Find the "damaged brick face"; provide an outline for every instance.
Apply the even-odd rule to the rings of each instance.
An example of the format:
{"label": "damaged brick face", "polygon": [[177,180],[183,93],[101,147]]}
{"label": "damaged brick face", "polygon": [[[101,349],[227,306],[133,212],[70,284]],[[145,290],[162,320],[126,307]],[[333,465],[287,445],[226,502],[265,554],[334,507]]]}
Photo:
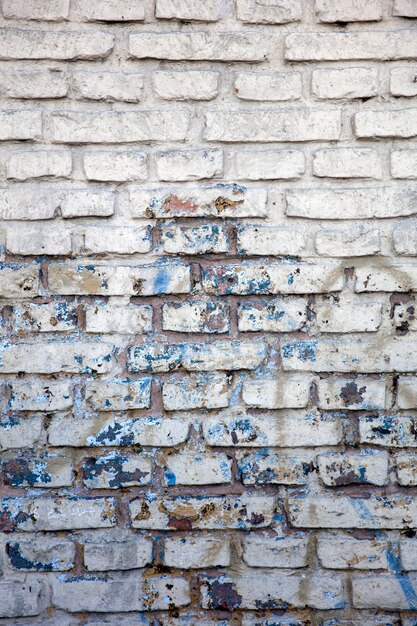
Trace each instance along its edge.
{"label": "damaged brick face", "polygon": [[417,0],[0,0],[0,626],[417,626]]}

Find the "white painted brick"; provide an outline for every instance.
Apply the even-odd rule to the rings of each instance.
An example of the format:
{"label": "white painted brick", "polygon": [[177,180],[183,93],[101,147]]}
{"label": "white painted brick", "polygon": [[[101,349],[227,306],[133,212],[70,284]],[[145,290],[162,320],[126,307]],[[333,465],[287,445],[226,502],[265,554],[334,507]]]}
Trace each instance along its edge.
{"label": "white painted brick", "polygon": [[84,563],[88,571],[96,571],[127,570],[141,568],[148,564],[152,561],[152,541],[138,536],[135,540],[117,541],[107,541],[103,543],[86,543],[84,546]]}
{"label": "white painted brick", "polygon": [[285,452],[276,454],[268,453],[268,450],[259,450],[251,454],[249,453],[237,453],[238,467],[242,480],[245,485],[277,484],[286,485],[305,485],[307,481],[307,476],[308,472],[313,466],[312,459],[308,452],[303,454],[290,454]]}
{"label": "white painted brick", "polygon": [[351,379],[343,377],[332,377],[330,378],[322,379],[318,381],[318,396],[319,394],[318,406],[323,409],[376,410],[383,409],[385,405],[385,381],[373,379],[368,377],[360,377],[355,379]]}
{"label": "white painted brick", "polygon": [[354,116],[354,129],[356,137],[361,138],[382,138],[387,137],[410,138],[417,135],[417,108],[399,110],[369,111],[358,112]]}
{"label": "white painted brick", "polygon": [[75,0],[73,3],[73,11],[81,15],[82,19],[89,21],[121,22],[130,21],[143,21],[145,17],[145,4],[144,0],[91,0],[87,3],[82,0]]}
{"label": "white painted brick", "polygon": [[223,303],[212,301],[199,301],[197,302],[180,302],[163,304],[162,309],[162,320],[163,329],[177,332],[196,333],[223,333],[229,331],[229,306]]}
{"label": "white painted brick", "polygon": [[[73,542],[58,538],[41,537],[37,537],[30,540],[22,540],[12,541],[8,543],[9,556],[12,567],[29,571],[66,571],[74,568],[75,546]],[[25,563],[22,568],[20,559]]]}
{"label": "white painted brick", "polygon": [[100,411],[122,411],[126,410],[148,408],[150,404],[151,390],[151,386],[150,379],[145,378],[133,381],[119,380],[115,380],[95,382],[87,382],[85,390],[85,396],[86,400],[91,406]]}
{"label": "white painted brick", "polygon": [[[388,574],[364,578],[357,577],[352,580],[352,588],[353,606],[356,608],[374,608],[392,610],[410,610],[410,601],[403,591],[403,587],[397,574]],[[416,595],[417,585],[417,577],[412,574],[407,577],[407,593],[413,597]],[[411,609],[414,604],[411,603]]]}
{"label": "white painted brick", "polygon": [[70,408],[73,404],[71,385],[66,382],[60,382],[45,380],[37,380],[29,382],[14,381],[12,385],[12,393],[10,403],[12,410],[23,411],[51,411],[64,410]]}
{"label": "white painted brick", "polygon": [[414,377],[399,377],[398,381],[397,402],[398,406],[402,409],[406,409],[417,408],[417,379]]}
{"label": "white painted brick", "polygon": [[215,149],[209,150],[189,150],[161,152],[156,155],[156,168],[158,178],[163,181],[185,181],[207,179],[220,177],[223,172],[223,154],[221,150]]}
{"label": "white painted brick", "polygon": [[417,17],[417,8],[415,5],[414,0],[394,0],[393,14],[394,16],[411,17]]}
{"label": "white painted brick", "polygon": [[286,376],[275,379],[262,379],[248,380],[244,381],[242,389],[242,398],[245,404],[252,407],[268,409],[291,408],[302,408],[307,406],[310,388],[312,380],[304,376]]}
{"label": "white painted brick", "polygon": [[397,254],[408,256],[415,256],[417,253],[417,226],[410,222],[402,223],[400,222],[393,232],[393,242],[394,248]]}
{"label": "white painted brick", "polygon": [[249,567],[294,568],[305,567],[307,564],[307,559],[308,537],[276,536],[249,534],[244,538],[243,547],[243,560]]}
{"label": "white painted brick", "polygon": [[205,408],[209,409],[222,408],[228,406],[229,401],[228,397],[227,376],[219,374],[210,374],[212,375],[195,376],[176,381],[163,383],[163,404],[166,411],[175,411],[199,408]]}
{"label": "white painted brick", "polygon": [[32,447],[37,443],[41,436],[43,429],[43,420],[41,416],[36,416],[32,415],[23,417],[4,417],[0,419],[1,436],[0,439],[0,450],[15,449],[25,447]]}
{"label": "white painted brick", "polygon": [[66,218],[89,217],[93,216],[106,217],[113,215],[114,211],[115,195],[111,192],[98,190],[96,191],[91,189],[85,190],[72,190],[69,194],[62,193],[61,207],[62,217]]}
{"label": "white painted brick", "polygon": [[300,20],[302,15],[302,4],[300,0],[272,0],[266,3],[261,0],[237,0],[237,17],[244,22],[251,23],[281,24]]}
{"label": "white painted brick", "polygon": [[304,326],[307,321],[307,300],[303,298],[286,298],[286,299],[252,302],[248,301],[238,304],[238,326],[240,332],[262,331],[271,332],[289,332],[299,330]]}
{"label": "white painted brick", "polygon": [[156,17],[166,19],[174,19],[187,21],[192,20],[208,22],[218,21],[220,14],[220,0],[195,0],[191,3],[187,0],[156,0]]}
{"label": "white painted brick", "polygon": [[193,227],[184,227],[174,226],[165,228],[162,233],[161,241],[164,253],[169,254],[184,254],[189,255],[212,254],[227,253],[229,249],[228,232],[226,227],[221,225],[205,225]]}
{"label": "white painted brick", "polygon": [[131,73],[113,72],[82,72],[78,71],[73,73],[72,80],[72,86],[77,97],[81,99],[132,102],[139,102],[142,98],[142,94],[144,82],[143,74],[130,72]]}
{"label": "white painted brick", "polygon": [[64,98],[68,92],[68,85],[65,73],[58,70],[40,70],[36,71],[24,70],[9,72],[4,70],[0,72],[0,92],[4,97],[24,99],[47,99]]}
{"label": "white painted brick", "polygon": [[319,69],[313,70],[312,75],[311,89],[313,95],[320,99],[343,99],[370,98],[378,95],[379,89],[379,74],[377,69],[373,68],[368,68],[357,67],[353,68],[333,69]]}
{"label": "white painted brick", "polygon": [[337,0],[316,0],[316,11],[319,22],[341,22],[380,21],[382,18],[382,0],[369,0],[365,3],[361,0],[343,0],[343,4]]}
{"label": "white painted brick", "polygon": [[152,245],[150,228],[146,226],[137,228],[125,227],[112,227],[93,227],[85,229],[85,235],[84,246],[87,253],[94,254],[100,254],[104,253],[113,254],[126,254],[145,253],[150,251]]}
{"label": "white painted brick", "polygon": [[365,449],[357,453],[338,453],[334,452],[324,455],[318,456],[317,460],[319,475],[325,485],[334,487],[342,485],[355,484],[371,484],[381,486],[386,484],[388,477],[388,455],[384,452],[369,449]]}
{"label": "white painted brick", "polygon": [[53,191],[49,188],[47,189],[39,187],[26,186],[22,187],[17,186],[11,187],[8,189],[0,189],[0,215],[3,220],[45,220],[54,218],[60,205],[61,195],[59,192]]}
{"label": "white painted brick", "polygon": [[378,266],[369,265],[356,269],[356,276],[357,278],[355,290],[357,293],[368,292],[386,292],[397,291],[401,292],[414,291],[417,289],[417,266],[410,264],[391,264]]}
{"label": "white painted brick", "polygon": [[340,112],[335,110],[324,111],[320,110],[298,108],[296,109],[258,109],[255,118],[252,111],[242,110],[236,111],[220,110],[215,112],[211,110],[205,114],[205,139],[209,141],[236,142],[281,142],[327,140],[336,140],[340,137],[341,125]]}
{"label": "white painted brick", "polygon": [[382,172],[380,159],[377,152],[372,149],[338,148],[340,149],[329,149],[319,150],[313,153],[313,171],[314,175],[319,177],[342,178],[381,178]]}
{"label": "white painted brick", "polygon": [[97,31],[93,32],[40,30],[25,30],[4,29],[0,37],[0,59],[8,60],[19,59],[36,60],[40,59],[63,60],[90,60],[103,59],[109,56],[113,48],[114,42],[114,37],[111,33]]}
{"label": "white painted brick", "polygon": [[41,611],[40,598],[42,587],[38,581],[31,581],[26,583],[22,582],[4,581],[0,581],[0,617],[5,618],[40,615]]}
{"label": "white painted brick", "polygon": [[401,561],[403,566],[405,570],[416,570],[416,543],[415,539],[408,539],[404,538],[400,540],[400,547]]}
{"label": "white painted brick", "polygon": [[267,150],[247,151],[242,150],[234,154],[234,166],[238,179],[259,180],[288,179],[300,178],[305,173],[305,157],[302,151]]}
{"label": "white painted brick", "polygon": [[391,152],[391,174],[393,178],[400,178],[417,179],[417,150],[395,150]]}
{"label": "white painted brick", "polygon": [[281,72],[272,73],[260,72],[241,72],[236,75],[234,83],[234,91],[237,97],[244,100],[263,101],[281,101],[296,100],[301,97],[301,74],[298,72],[287,73]]}
{"label": "white painted brick", "polygon": [[237,244],[239,253],[245,255],[251,256],[255,255],[266,256],[270,255],[275,256],[298,256],[305,248],[308,240],[302,231],[270,226],[254,225],[250,226],[239,226],[237,232]]}
{"label": "white painted brick", "polygon": [[261,35],[236,31],[229,33],[197,32],[147,33],[137,33],[129,35],[128,49],[131,57],[141,59],[148,58],[178,61],[184,60],[195,61],[205,60],[210,61],[243,61],[247,62],[262,61],[268,57],[270,50],[270,43]]}
{"label": "white painted brick", "polygon": [[417,58],[417,44],[412,30],[402,30],[398,32],[380,31],[367,32],[361,30],[360,32],[338,33],[333,32],[305,33],[294,33],[286,36],[284,56],[287,61],[322,61],[365,60],[371,59],[382,60],[392,60]]}
{"label": "white painted brick", "polygon": [[110,452],[108,455],[86,459],[82,469],[83,477],[83,485],[89,489],[117,489],[127,487],[138,487],[149,484],[151,480],[152,463],[149,459],[136,455],[127,454],[118,452]]}
{"label": "white painted brick", "polygon": [[43,21],[61,21],[67,19],[69,12],[70,0],[3,0],[2,5],[3,17],[10,19],[34,20]]}
{"label": "white painted brick", "polygon": [[[417,486],[417,457],[415,454],[406,452],[399,452],[396,456],[395,460],[397,480],[400,485],[405,486]],[[414,567],[410,567],[411,559],[407,558],[408,564],[407,568],[404,561],[405,554],[402,554],[403,566],[407,569],[414,569]]]}
{"label": "white painted brick", "polygon": [[391,69],[390,74],[390,93],[396,96],[402,96],[411,97],[417,95],[417,82],[416,78],[417,74],[417,67],[400,67]]}
{"label": "white painted brick", "polygon": [[4,484],[11,487],[32,488],[47,488],[70,487],[73,482],[73,474],[72,463],[70,459],[65,458],[63,454],[53,451],[39,454],[22,452],[16,456],[15,452],[4,453],[2,460],[2,472]]}
{"label": "white painted brick", "polygon": [[153,72],[152,77],[153,87],[157,96],[162,99],[167,100],[210,100],[216,97],[218,93],[219,73],[214,71],[192,70],[174,71],[164,70]]}
{"label": "white painted brick", "polygon": [[85,309],[85,317],[86,331],[92,333],[105,333],[136,334],[145,332],[149,332],[152,328],[152,307],[145,305],[114,306],[110,305],[87,305]]}
{"label": "white painted brick", "polygon": [[29,140],[40,139],[42,135],[42,117],[40,111],[22,110],[0,110],[0,141],[19,140]]}
{"label": "white painted brick", "polygon": [[6,172],[7,178],[20,180],[24,180],[32,178],[37,178],[46,176],[51,177],[63,177],[68,178],[72,170],[72,158],[71,151],[67,150],[33,150],[11,153],[6,165]]}
{"label": "white painted brick", "polygon": [[376,254],[381,251],[381,239],[379,229],[372,228],[365,226],[354,226],[343,229],[323,229],[318,231],[316,235],[315,244],[316,250],[318,254],[330,257],[346,257],[367,256]]}
{"label": "white painted brick", "polygon": [[195,536],[184,538],[171,537],[166,539],[164,543],[164,563],[167,567],[171,567],[183,569],[197,569],[220,566],[225,567],[229,566],[231,557],[230,552],[230,541],[222,537],[206,535],[205,536],[195,535]]}
{"label": "white painted brick", "polygon": [[387,545],[386,541],[375,539],[356,539],[352,537],[341,535],[320,535],[318,539],[317,548],[318,557],[320,562],[323,567],[333,569],[357,569],[361,570],[388,569],[387,550]]}
{"label": "white painted brick", "polygon": [[64,301],[44,303],[43,304],[23,303],[15,307],[13,313],[13,326],[16,331],[25,332],[38,332],[42,333],[57,332],[68,332],[77,330],[78,309],[77,304],[68,303]]}
{"label": "white painted brick", "polygon": [[209,455],[205,450],[200,453],[183,453],[168,456],[164,464],[164,481],[166,485],[202,485],[230,483],[232,481],[231,464],[231,460],[224,454]]}
{"label": "white painted brick", "polygon": [[39,272],[40,268],[38,264],[26,265],[9,265],[3,264],[0,268],[0,296],[3,298],[28,298],[35,297],[39,292]]}
{"label": "white painted brick", "polygon": [[11,254],[35,256],[38,255],[56,255],[65,256],[71,254],[71,240],[70,231],[55,227],[34,227],[30,228],[26,227],[7,230],[6,243],[6,248]]}
{"label": "white painted brick", "polygon": [[408,447],[415,448],[417,444],[415,436],[416,424],[415,418],[410,416],[402,416],[386,413],[375,417],[369,416],[360,417],[359,422],[360,442],[363,443],[395,448]]}
{"label": "white painted brick", "polygon": [[139,180],[146,180],[148,176],[147,165],[147,158],[145,153],[137,151],[90,151],[85,153],[83,160],[85,175],[88,180],[103,181],[114,181],[119,182]]}
{"label": "white painted brick", "polygon": [[353,304],[329,304],[316,305],[315,310],[316,316],[316,324],[321,332],[330,333],[372,332],[377,331],[382,321],[382,305],[377,303]]}

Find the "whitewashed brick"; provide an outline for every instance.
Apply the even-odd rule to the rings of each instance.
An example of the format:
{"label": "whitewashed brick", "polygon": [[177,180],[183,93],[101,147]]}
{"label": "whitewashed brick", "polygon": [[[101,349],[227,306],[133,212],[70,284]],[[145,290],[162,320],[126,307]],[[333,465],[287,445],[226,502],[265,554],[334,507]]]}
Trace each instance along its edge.
{"label": "whitewashed brick", "polygon": [[41,70],[35,71],[25,70],[14,71],[14,72],[0,71],[0,92],[3,97],[25,99],[47,99],[64,98],[68,92],[68,83],[65,73],[58,70]]}
{"label": "whitewashed brick", "polygon": [[82,72],[78,71],[73,73],[72,78],[72,86],[77,97],[81,99],[132,102],[139,102],[142,98],[142,94],[144,82],[143,74],[138,73],[106,72]]}
{"label": "whitewashed brick", "polygon": [[11,566],[17,569],[22,569],[28,571],[66,571],[74,568],[75,547],[74,543],[61,538],[37,537],[30,540],[25,540],[11,541],[7,545]]}
{"label": "whitewashed brick", "polygon": [[145,305],[111,306],[113,305],[87,305],[85,309],[85,317],[86,331],[90,333],[106,333],[135,334],[152,331],[152,307]]}
{"label": "whitewashed brick", "polygon": [[316,319],[316,323],[321,332],[330,333],[372,332],[377,331],[382,321],[382,305],[377,303],[353,304],[341,304],[331,303],[315,306]]}
{"label": "whitewashed brick", "polygon": [[408,447],[414,448],[417,444],[415,436],[416,424],[415,418],[410,416],[401,416],[386,413],[375,417],[369,416],[360,417],[359,422],[359,426],[360,442],[363,443],[395,448]]}
{"label": "whitewashed brick", "polygon": [[243,546],[243,560],[249,567],[293,568],[306,567],[307,561],[308,537],[277,536],[257,535],[249,533],[244,539]]}
{"label": "whitewashed brick", "polygon": [[330,257],[338,257],[342,256],[346,257],[367,256],[379,253],[381,250],[381,241],[379,229],[372,228],[364,226],[353,226],[342,230],[330,229],[323,229],[318,231],[316,235],[315,244],[316,250],[318,254]]}
{"label": "whitewashed brick", "polygon": [[61,454],[53,451],[39,454],[23,452],[17,455],[13,452],[5,453],[2,458],[2,474],[5,485],[13,487],[28,488],[49,488],[68,487],[72,485],[73,481],[73,475],[72,462]]}
{"label": "whitewashed brick", "polygon": [[283,72],[270,73],[262,72],[241,72],[236,75],[234,83],[234,91],[237,97],[244,100],[263,101],[281,101],[296,100],[301,97],[301,74],[298,72],[287,73]]}
{"label": "whitewashed brick", "polygon": [[223,172],[223,154],[221,150],[215,149],[209,150],[189,150],[161,152],[156,155],[156,168],[158,178],[163,181],[183,181],[207,179],[220,177]]}
{"label": "whitewashed brick", "polygon": [[355,379],[351,379],[343,377],[331,378],[322,379],[318,381],[318,393],[319,397],[318,404],[319,408],[332,410],[337,409],[362,410],[376,410],[383,409],[385,405],[385,381],[373,379],[369,377],[360,377]]}
{"label": "whitewashed brick", "polygon": [[417,9],[413,0],[394,0],[393,15],[397,16],[408,17],[417,17]]}
{"label": "whitewashed brick", "polygon": [[44,228],[40,226],[31,228],[26,227],[20,228],[8,229],[6,237],[6,249],[12,254],[27,256],[46,255],[58,255],[63,256],[70,255],[72,246],[71,241],[70,231],[55,227]]}
{"label": "whitewashed brick", "polygon": [[3,29],[0,38],[0,59],[9,60],[20,59],[37,60],[41,59],[62,60],[90,60],[103,59],[109,56],[113,48],[114,42],[114,36],[109,33],[97,31],[93,32],[79,31],[27,30]]}
{"label": "whitewashed brick", "polygon": [[61,21],[67,19],[69,12],[70,0],[3,0],[2,5],[3,17],[10,19],[34,20],[43,21]]}
{"label": "whitewashed brick", "polygon": [[84,546],[84,563],[87,570],[93,571],[129,570],[143,567],[152,562],[152,541],[138,536],[135,540],[115,541],[108,541],[101,543],[93,543],[87,542]]}
{"label": "whitewashed brick", "polygon": [[89,404],[99,411],[122,411],[126,410],[148,408],[150,404],[151,390],[151,384],[150,379],[132,380],[115,380],[95,382],[87,382],[85,390],[85,397]]}
{"label": "whitewashed brick", "polygon": [[6,170],[7,178],[21,180],[25,180],[31,178],[37,178],[46,176],[51,177],[62,177],[69,178],[72,168],[72,156],[70,150],[32,150],[12,153],[7,161]]}
{"label": "whitewashed brick", "polygon": [[408,610],[414,607],[414,601],[409,599],[415,597],[417,589],[417,577],[412,574],[407,576],[407,590],[408,598],[403,591],[402,579],[396,574],[387,574],[365,578],[357,577],[352,580],[352,588],[353,606],[356,608],[374,608],[392,610]]}
{"label": "whitewashed brick", "polygon": [[417,150],[395,150],[391,152],[391,174],[393,178],[400,178],[417,179]]}
{"label": "whitewashed brick", "polygon": [[145,4],[144,0],[89,0],[88,4],[82,0],[75,0],[73,7],[74,12],[81,15],[81,18],[87,21],[123,22],[128,21],[143,21],[145,17]]}
{"label": "whitewashed brick", "polygon": [[83,477],[83,485],[89,489],[117,489],[127,487],[139,487],[150,483],[152,466],[151,460],[140,456],[111,451],[108,455],[86,459],[83,465],[82,471]]}
{"label": "whitewashed brick", "polygon": [[[400,485],[408,487],[417,485],[417,456],[414,454],[406,452],[399,452],[396,456],[395,460],[397,480]],[[409,565],[406,567],[404,560],[405,554],[402,554],[403,560],[403,566],[407,569],[414,569],[414,567],[410,567],[411,559],[407,559]]]}
{"label": "whitewashed brick", "polygon": [[227,253],[229,249],[228,232],[225,226],[219,225],[205,225],[193,227],[174,226],[163,229],[161,241],[164,253],[169,254],[184,254],[189,255],[212,254]]}
{"label": "whitewashed brick", "polygon": [[374,450],[364,449],[357,453],[338,453],[334,452],[324,455],[318,456],[317,460],[319,475],[326,486],[336,486],[352,484],[371,484],[381,486],[386,484],[388,477],[388,455],[384,452]]}
{"label": "whitewashed brick", "polygon": [[399,377],[398,382],[397,399],[397,403],[400,409],[406,409],[417,408],[417,379],[414,377]]}
{"label": "whitewashed brick", "polygon": [[398,32],[382,31],[365,32],[367,31],[343,33],[328,32],[310,33],[293,33],[286,36],[284,56],[287,61],[323,61],[366,60],[370,59],[383,60],[392,60],[417,58],[417,44],[412,30],[402,30]]}
{"label": "whitewashed brick", "polygon": [[0,141],[19,140],[29,140],[40,139],[42,135],[42,117],[40,111],[22,110],[0,110]]}
{"label": "whitewashed brick", "polygon": [[85,233],[84,246],[86,252],[90,254],[126,254],[145,253],[150,251],[152,243],[151,238],[151,229],[147,226],[138,228],[124,227],[116,227],[94,227],[86,229]]}
{"label": "whitewashed brick", "polygon": [[10,406],[12,410],[23,411],[58,411],[70,408],[73,404],[71,385],[66,382],[58,382],[46,380],[37,380],[29,382],[14,381],[12,385],[12,392],[10,402]]}
{"label": "whitewashed brick", "polygon": [[323,69],[313,70],[311,77],[311,90],[312,94],[321,100],[336,99],[351,100],[355,98],[371,98],[378,95],[379,89],[379,73],[375,68],[361,67],[351,67],[340,69]]}
{"label": "whitewashed brick", "polygon": [[163,325],[163,329],[177,332],[196,333],[224,333],[229,331],[229,306],[223,303],[212,301],[199,301],[197,302],[183,302],[163,304],[162,309]]}
{"label": "whitewashed brick", "polygon": [[35,264],[29,265],[9,265],[3,264],[0,268],[0,296],[3,298],[26,298],[35,297],[39,292],[39,265]]}
{"label": "whitewashed brick", "polygon": [[416,79],[417,73],[417,67],[400,67],[391,69],[390,74],[390,93],[396,96],[402,96],[411,97],[417,95],[417,83]]}
{"label": "whitewashed brick", "polygon": [[69,194],[62,193],[61,210],[63,218],[90,217],[95,216],[106,217],[111,216],[114,212],[115,197],[113,193],[105,191],[85,190],[72,190]]}
{"label": "whitewashed brick", "polygon": [[356,273],[357,280],[355,290],[357,293],[368,292],[386,292],[397,291],[401,292],[414,291],[417,289],[417,266],[410,264],[392,264],[377,266],[369,265],[361,268],[357,268]]}
{"label": "whitewashed brick", "polygon": [[393,232],[393,240],[394,248],[397,254],[408,256],[415,256],[417,253],[417,228],[415,224],[409,222],[403,223],[400,222]]}
{"label": "whitewashed brick", "polygon": [[306,246],[307,242],[307,238],[302,231],[285,228],[258,225],[252,226],[239,226],[237,232],[237,244],[239,253],[245,255],[251,256],[256,255],[265,256],[269,255],[276,256],[298,256]]}
{"label": "whitewashed brick", "polygon": [[261,0],[237,0],[237,17],[244,22],[251,23],[281,24],[300,20],[302,15],[302,5],[300,0],[273,0],[266,3]]}
{"label": "whitewashed brick", "polygon": [[405,570],[416,570],[416,543],[415,539],[408,539],[404,538],[400,540],[400,547],[401,561],[403,566]]}
{"label": "whitewashed brick", "polygon": [[167,567],[171,567],[183,569],[199,569],[218,566],[225,567],[229,566],[231,557],[230,550],[230,541],[226,538],[208,535],[202,536],[196,535],[188,538],[181,538],[171,537],[166,539],[164,543],[164,563]]}
{"label": "whitewashed brick", "polygon": [[290,454],[286,452],[274,454],[268,452],[268,450],[259,450],[254,453],[237,454],[239,472],[245,485],[277,484],[286,485],[302,485],[306,484],[308,471],[313,467],[312,459],[308,452],[301,454]]}
{"label": "whitewashed brick", "polygon": [[386,541],[375,539],[356,539],[352,537],[341,535],[322,535],[318,537],[317,552],[320,563],[323,567],[333,569],[357,569],[361,570],[388,569],[387,549],[387,545]]}
{"label": "whitewashed brick", "polygon": [[79,307],[75,304],[64,301],[53,301],[45,304],[24,303],[14,307],[13,314],[13,326],[14,330],[22,332],[38,332],[42,333],[57,332],[65,332],[77,330],[77,324],[79,311]]}
{"label": "whitewashed brick", "polygon": [[19,617],[25,617],[39,615],[41,612],[40,598],[42,587],[40,583],[32,580],[31,582],[23,583],[24,582],[0,581],[0,617],[4,618]]}
{"label": "whitewashed brick", "polygon": [[186,0],[157,0],[156,5],[156,17],[166,19],[174,19],[187,21],[191,20],[210,22],[217,21],[220,16],[220,0],[214,0],[196,1],[191,3]]}
{"label": "whitewashed brick", "polygon": [[360,0],[344,0],[342,4],[336,0],[316,0],[316,12],[319,21],[327,23],[337,22],[380,21],[382,18],[382,0],[368,0],[365,4]]}
{"label": "whitewashed brick", "polygon": [[225,375],[211,374],[212,375],[196,376],[181,379],[177,381],[167,382],[163,383],[163,404],[166,411],[175,411],[192,409],[197,408],[205,408],[209,409],[222,408],[228,406],[229,401],[228,396],[227,377]]}
{"label": "whitewashed brick", "polygon": [[381,178],[382,172],[380,159],[377,152],[371,149],[339,148],[337,149],[329,149],[319,150],[313,153],[313,171],[314,175],[319,177],[342,178]]}
{"label": "whitewashed brick", "polygon": [[0,427],[1,431],[0,442],[0,450],[15,449],[25,447],[32,447],[37,443],[41,436],[43,429],[43,420],[41,416],[33,416],[21,417],[4,417],[0,418]]}
{"label": "whitewashed brick", "polygon": [[244,381],[242,389],[242,398],[245,404],[252,407],[269,409],[290,408],[302,408],[307,406],[310,388],[312,380],[307,377],[291,376],[287,376],[276,379],[262,379],[248,380]]}
{"label": "whitewashed brick", "polygon": [[354,116],[354,129],[356,137],[361,138],[382,138],[387,137],[410,138],[417,135],[417,108],[399,110],[369,111],[358,112]]}
{"label": "whitewashed brick", "polygon": [[153,72],[152,77],[153,87],[157,96],[162,99],[167,100],[210,100],[216,97],[218,93],[219,73],[214,71],[193,70],[173,71],[164,70]]}
{"label": "whitewashed brick", "polygon": [[254,332],[258,331],[275,332],[289,332],[299,330],[304,326],[307,321],[307,300],[303,298],[286,298],[286,299],[262,301],[260,302],[243,302],[238,305],[238,326],[240,332]]}
{"label": "whitewashed brick", "polygon": [[119,182],[139,180],[146,180],[148,176],[147,165],[147,158],[145,153],[137,151],[102,151],[90,152],[85,153],[83,160],[85,175],[88,180],[103,181],[114,181]]}
{"label": "whitewashed brick", "polygon": [[209,141],[236,142],[281,142],[327,140],[336,140],[340,137],[341,125],[340,112],[335,110],[323,111],[319,110],[298,108],[299,109],[258,109],[255,118],[252,111],[243,110],[235,111],[222,110],[214,112],[210,111],[205,114],[205,139]]}
{"label": "whitewashed brick", "polygon": [[176,485],[201,485],[230,483],[232,481],[231,464],[231,460],[224,454],[209,455],[206,451],[199,453],[183,453],[168,456],[164,464],[164,478],[165,484],[169,486]]}
{"label": "whitewashed brick", "polygon": [[0,215],[3,220],[44,220],[51,219],[55,217],[61,202],[61,194],[48,188],[25,186],[23,187],[15,186],[8,189],[0,189]]}
{"label": "whitewashed brick", "polygon": [[303,151],[266,150],[248,151],[242,150],[234,154],[234,166],[238,179],[259,180],[288,179],[300,178],[305,173],[305,157]]}

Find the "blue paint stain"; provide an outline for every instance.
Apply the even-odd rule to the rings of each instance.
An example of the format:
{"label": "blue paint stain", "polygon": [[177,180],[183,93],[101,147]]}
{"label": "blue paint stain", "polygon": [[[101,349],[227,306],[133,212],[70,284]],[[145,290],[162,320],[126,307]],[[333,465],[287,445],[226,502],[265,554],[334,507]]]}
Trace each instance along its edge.
{"label": "blue paint stain", "polygon": [[296,355],[298,359],[304,362],[308,361],[313,362],[316,360],[316,354],[318,345],[317,341],[310,340],[312,341],[299,341],[289,344],[285,344],[282,348],[282,354],[283,358],[291,358]]}
{"label": "blue paint stain", "polygon": [[164,475],[165,477],[165,481],[168,486],[171,486],[176,484],[176,476],[174,473],[169,471],[165,471]]}
{"label": "blue paint stain", "polygon": [[417,594],[411,582],[408,574],[403,572],[401,561],[399,554],[395,553],[392,548],[392,546],[389,541],[386,552],[388,563],[394,574],[396,579],[399,584],[406,599],[410,610],[417,610]]}

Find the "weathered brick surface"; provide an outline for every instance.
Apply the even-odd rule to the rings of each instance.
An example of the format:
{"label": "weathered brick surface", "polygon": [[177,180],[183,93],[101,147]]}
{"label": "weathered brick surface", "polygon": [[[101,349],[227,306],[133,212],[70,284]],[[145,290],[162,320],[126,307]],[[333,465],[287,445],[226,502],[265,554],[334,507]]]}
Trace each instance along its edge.
{"label": "weathered brick surface", "polygon": [[0,0],[0,517],[0,626],[417,626],[417,295],[417,51],[416,0]]}

